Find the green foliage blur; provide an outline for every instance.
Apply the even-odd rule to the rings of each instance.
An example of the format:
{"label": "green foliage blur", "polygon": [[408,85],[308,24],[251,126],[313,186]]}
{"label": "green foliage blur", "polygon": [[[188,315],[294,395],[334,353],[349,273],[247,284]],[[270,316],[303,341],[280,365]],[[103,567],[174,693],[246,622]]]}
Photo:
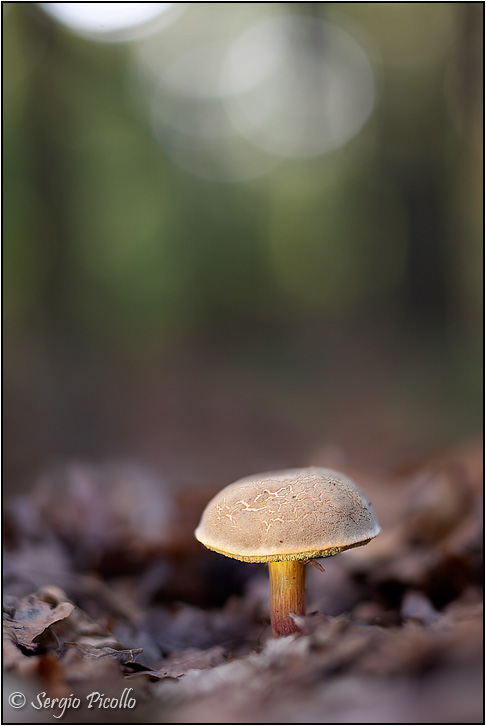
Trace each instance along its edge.
{"label": "green foliage blur", "polygon": [[[300,464],[319,447],[336,444],[364,456],[372,449],[378,459],[387,445],[405,453],[471,434],[482,425],[483,188],[482,183],[482,3],[309,3],[314,14],[338,18],[344,28],[367,37],[380,59],[378,104],[361,130],[345,144],[319,156],[285,160],[274,169],[251,180],[232,182],[206,179],[178,166],[152,132],[146,110],[132,89],[130,43],[102,43],[83,38],[55,23],[35,3],[3,3],[4,119],[3,256],[6,470],[15,484],[55,456],[134,455],[176,472],[181,458],[193,461],[185,476],[213,477],[248,473],[253,466]],[[216,417],[217,426],[240,443],[223,447],[217,433],[205,434]],[[191,13],[202,12],[189,3],[181,20],[191,35]],[[281,3],[282,12],[303,12],[302,4]],[[227,462],[225,471],[212,467],[218,451]],[[238,14],[241,3],[228,3],[223,12]],[[287,432],[280,441],[269,442],[280,426]],[[201,4],[217,18],[219,5]],[[246,438],[257,442],[248,450],[241,442]]]}

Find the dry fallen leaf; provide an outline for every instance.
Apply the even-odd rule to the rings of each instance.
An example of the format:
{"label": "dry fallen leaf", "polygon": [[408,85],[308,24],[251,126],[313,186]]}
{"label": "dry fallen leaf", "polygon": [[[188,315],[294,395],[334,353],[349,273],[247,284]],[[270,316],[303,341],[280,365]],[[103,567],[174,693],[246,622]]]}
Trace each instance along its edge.
{"label": "dry fallen leaf", "polygon": [[4,627],[11,636],[16,644],[30,650],[35,650],[38,644],[34,642],[45,630],[55,623],[68,617],[74,609],[74,604],[67,602],[59,602],[55,604],[50,600],[43,599],[35,593],[19,600],[13,597],[7,598],[4,608]]}
{"label": "dry fallen leaf", "polygon": [[211,668],[218,665],[226,660],[226,656],[225,649],[220,646],[214,646],[206,650],[194,649],[188,648],[178,655],[174,655],[164,659],[163,664],[154,670],[141,672],[140,675],[147,675],[152,678],[158,679],[171,678],[175,679],[179,678],[192,670],[202,670]]}

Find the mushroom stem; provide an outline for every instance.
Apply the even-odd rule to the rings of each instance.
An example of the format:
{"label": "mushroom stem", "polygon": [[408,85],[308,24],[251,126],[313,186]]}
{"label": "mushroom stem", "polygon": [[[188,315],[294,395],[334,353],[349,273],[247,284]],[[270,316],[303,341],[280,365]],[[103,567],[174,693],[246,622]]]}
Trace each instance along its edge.
{"label": "mushroom stem", "polygon": [[285,636],[298,631],[298,626],[289,614],[305,615],[305,564],[297,560],[287,560],[285,561],[269,562],[270,590],[270,614],[273,633],[275,637]]}

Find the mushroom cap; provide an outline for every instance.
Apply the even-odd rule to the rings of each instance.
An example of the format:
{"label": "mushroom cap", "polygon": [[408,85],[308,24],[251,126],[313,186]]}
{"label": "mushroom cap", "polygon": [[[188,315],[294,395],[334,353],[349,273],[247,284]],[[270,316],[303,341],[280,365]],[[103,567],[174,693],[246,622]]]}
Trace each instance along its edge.
{"label": "mushroom cap", "polygon": [[209,549],[239,560],[251,562],[264,562],[288,560],[300,560],[330,556],[346,549],[366,544],[380,532],[369,500],[352,480],[340,472],[323,468],[312,467],[265,473],[243,478],[222,489],[207,505],[194,536]]}

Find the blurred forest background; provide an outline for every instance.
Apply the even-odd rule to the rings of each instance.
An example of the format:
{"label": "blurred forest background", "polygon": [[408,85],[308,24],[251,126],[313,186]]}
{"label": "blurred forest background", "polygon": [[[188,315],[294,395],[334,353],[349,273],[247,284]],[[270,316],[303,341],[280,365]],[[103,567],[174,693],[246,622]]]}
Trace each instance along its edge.
{"label": "blurred forest background", "polygon": [[483,304],[483,3],[149,3],[126,4],[3,3],[4,119],[4,492],[25,489],[44,468],[59,460],[136,460],[153,469],[173,487],[204,485],[217,488],[240,476],[260,470],[314,463],[337,467],[346,459],[365,467],[383,467],[477,435],[482,428]]}

